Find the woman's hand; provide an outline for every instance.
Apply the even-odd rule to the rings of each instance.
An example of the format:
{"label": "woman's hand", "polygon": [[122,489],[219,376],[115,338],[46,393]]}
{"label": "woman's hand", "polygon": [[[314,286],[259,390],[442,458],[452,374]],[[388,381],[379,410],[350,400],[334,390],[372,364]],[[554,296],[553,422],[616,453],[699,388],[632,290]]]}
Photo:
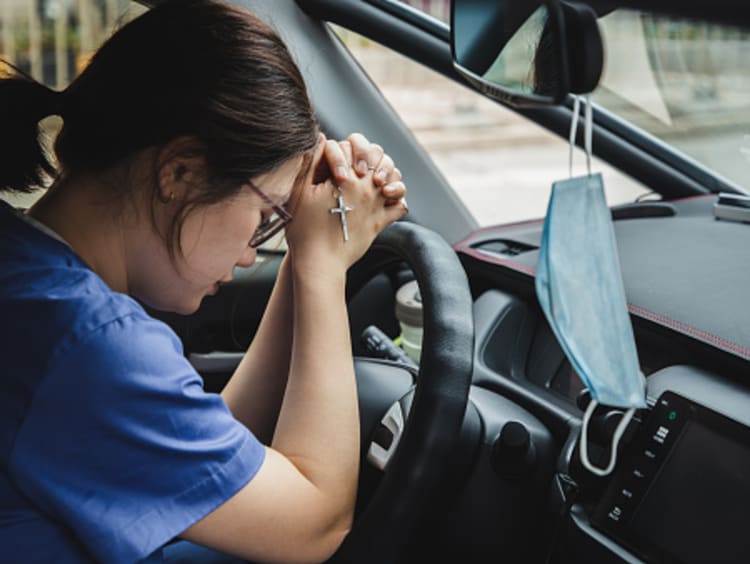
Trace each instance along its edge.
{"label": "woman's hand", "polygon": [[[381,230],[404,215],[407,211],[403,199],[406,190],[401,178],[401,174],[379,145],[369,143],[362,135],[356,134],[341,142],[325,140],[316,153],[313,163],[313,174],[294,196],[292,207],[293,220],[287,228],[287,239],[295,267],[316,274],[338,274],[344,271],[361,257]],[[332,211],[339,207],[339,195],[349,211],[341,212]],[[345,215],[348,238],[345,242],[341,215]]]}
{"label": "woman's hand", "polygon": [[375,143],[370,143],[362,134],[354,133],[346,140],[338,142],[348,163],[352,163],[352,167],[360,178],[372,174],[373,181],[376,187],[380,187],[384,196],[387,200],[386,205],[392,205],[399,203],[406,206],[404,197],[406,191],[401,172],[395,165],[391,157],[384,152],[381,146]]}
{"label": "woman's hand", "polygon": [[[383,152],[383,148],[375,143],[370,143],[362,134],[354,133],[345,140],[339,142],[339,146],[344,153],[345,160],[360,178],[371,174],[375,185],[381,188],[390,205],[397,203],[405,204],[405,187],[402,181],[402,172],[395,166],[391,157]],[[316,159],[314,169],[312,182],[318,184],[332,177],[341,178],[340,174],[346,174],[345,170],[334,174],[330,168],[327,159]]]}

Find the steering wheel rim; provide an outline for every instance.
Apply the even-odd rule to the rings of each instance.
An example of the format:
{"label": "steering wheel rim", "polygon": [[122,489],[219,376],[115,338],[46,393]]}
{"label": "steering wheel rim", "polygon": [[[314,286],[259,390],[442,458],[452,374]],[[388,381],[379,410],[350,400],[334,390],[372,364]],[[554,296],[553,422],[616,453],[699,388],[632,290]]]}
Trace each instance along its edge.
{"label": "steering wheel rim", "polygon": [[370,562],[377,563],[397,561],[422,520],[439,497],[438,492],[453,464],[468,400],[473,368],[474,330],[472,300],[467,277],[455,252],[436,232],[410,222],[397,222],[386,229],[377,237],[367,254],[349,272],[348,293],[358,290],[365,281],[391,264],[405,261],[414,272],[422,296],[424,330],[420,366],[411,407],[398,445],[377,490],[354,524],[352,530],[330,562]]}

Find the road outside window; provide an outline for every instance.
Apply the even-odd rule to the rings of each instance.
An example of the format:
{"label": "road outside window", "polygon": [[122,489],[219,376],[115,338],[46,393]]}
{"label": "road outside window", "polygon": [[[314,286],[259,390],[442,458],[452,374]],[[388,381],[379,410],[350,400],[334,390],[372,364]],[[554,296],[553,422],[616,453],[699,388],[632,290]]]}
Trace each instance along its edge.
{"label": "road outside window", "polygon": [[[431,157],[481,226],[541,217],[545,214],[552,182],[568,177],[568,143],[508,109],[372,41],[343,29],[334,27],[346,45]],[[603,173],[608,203],[614,205],[631,202],[649,193],[647,188],[598,159],[593,160],[593,170]],[[574,174],[585,174],[585,155],[576,148],[574,160]]]}

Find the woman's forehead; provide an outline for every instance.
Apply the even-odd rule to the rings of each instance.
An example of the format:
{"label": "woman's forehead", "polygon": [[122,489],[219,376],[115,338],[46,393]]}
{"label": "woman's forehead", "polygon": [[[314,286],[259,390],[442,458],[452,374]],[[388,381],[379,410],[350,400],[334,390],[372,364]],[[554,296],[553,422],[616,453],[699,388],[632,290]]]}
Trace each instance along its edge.
{"label": "woman's forehead", "polygon": [[271,172],[257,176],[253,180],[256,186],[276,204],[282,204],[286,202],[292,191],[301,169],[304,159],[301,155],[286,161]]}

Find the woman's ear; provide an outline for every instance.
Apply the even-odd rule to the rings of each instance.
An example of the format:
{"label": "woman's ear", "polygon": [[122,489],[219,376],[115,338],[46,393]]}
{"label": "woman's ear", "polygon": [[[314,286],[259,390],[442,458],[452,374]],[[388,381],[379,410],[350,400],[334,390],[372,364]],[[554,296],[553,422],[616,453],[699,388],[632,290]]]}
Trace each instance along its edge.
{"label": "woman's ear", "polygon": [[187,195],[206,175],[205,146],[194,137],[184,136],[174,139],[166,144],[158,151],[155,164],[158,187],[159,199],[164,202],[184,199]]}

